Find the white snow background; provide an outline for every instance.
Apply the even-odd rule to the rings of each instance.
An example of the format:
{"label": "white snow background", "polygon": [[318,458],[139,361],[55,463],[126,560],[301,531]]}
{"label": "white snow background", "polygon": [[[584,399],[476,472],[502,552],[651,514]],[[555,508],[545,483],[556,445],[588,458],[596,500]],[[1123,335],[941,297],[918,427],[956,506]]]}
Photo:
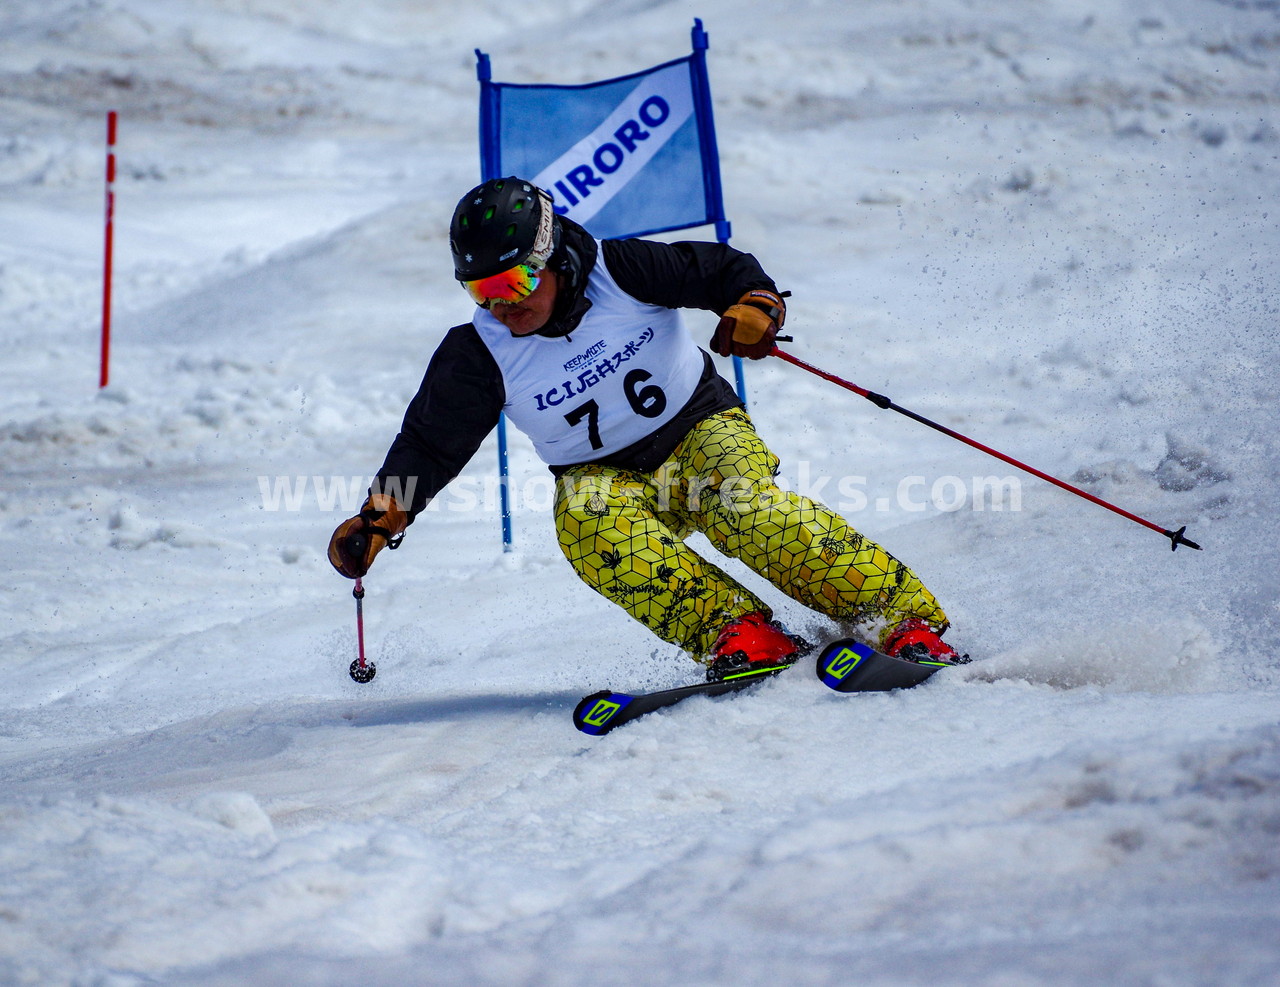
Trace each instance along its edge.
{"label": "white snow background", "polygon": [[[1272,0],[805,0],[790,3],[369,0],[5,0],[0,18],[0,979],[4,984],[1061,984],[1255,984],[1280,982],[1280,689],[1277,360],[1280,323],[1280,10]],[[378,678],[361,687],[345,674],[356,649],[352,589],[325,561],[327,538],[377,467],[442,333],[471,312],[451,273],[446,230],[453,204],[478,178],[474,47],[490,52],[499,81],[589,82],[686,55],[694,16],[704,18],[727,204],[735,236],[790,291],[794,353],[1201,542],[1198,553],[1028,476],[1002,512],[953,502],[957,484],[1014,470],[776,360],[747,367],[753,415],[791,483],[824,478],[833,505],[842,479],[866,500],[852,521],[914,567],[951,613],[953,641],[977,660],[905,693],[840,697],[802,668],[737,697],[692,700],[595,740],[572,729],[575,700],[602,687],[662,687],[695,678],[696,667],[579,583],[555,547],[544,472],[521,437],[514,440],[517,552],[503,556],[496,513],[475,500],[494,471],[493,443],[367,578],[366,631]],[[105,111],[119,109],[113,383],[97,392]],[[790,626],[819,638],[838,629],[767,591]],[[294,504],[262,493],[313,476]],[[690,312],[690,332],[709,338],[714,317]]]}

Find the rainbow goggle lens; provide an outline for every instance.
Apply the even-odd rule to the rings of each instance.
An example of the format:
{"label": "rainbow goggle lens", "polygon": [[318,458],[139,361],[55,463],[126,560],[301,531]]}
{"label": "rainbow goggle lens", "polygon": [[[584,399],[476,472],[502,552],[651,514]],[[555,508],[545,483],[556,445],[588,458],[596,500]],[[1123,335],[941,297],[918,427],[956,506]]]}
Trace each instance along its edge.
{"label": "rainbow goggle lens", "polygon": [[488,308],[493,301],[515,303],[529,296],[539,285],[542,266],[525,263],[486,278],[461,282],[469,295],[481,308]]}

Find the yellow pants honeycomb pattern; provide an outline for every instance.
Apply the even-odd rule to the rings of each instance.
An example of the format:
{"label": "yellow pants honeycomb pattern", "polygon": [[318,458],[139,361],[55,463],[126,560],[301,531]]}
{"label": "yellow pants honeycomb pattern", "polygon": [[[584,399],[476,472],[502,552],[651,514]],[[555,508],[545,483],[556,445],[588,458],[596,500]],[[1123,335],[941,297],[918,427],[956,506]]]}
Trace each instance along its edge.
{"label": "yellow pants honeycomb pattern", "polygon": [[903,618],[920,617],[940,631],[947,625],[945,613],[912,571],[825,506],[775,486],[778,461],[759,438],[745,410],[733,409],[705,418],[687,435],[666,464],[652,474],[595,465],[574,467],[559,478],[554,517],[561,549],[582,580],[666,640],[704,661],[724,623],[755,610],[772,617],[771,609],[752,592],[687,546],[683,539],[696,530],[703,532],[720,552],[739,559],[793,599],[836,620],[853,623],[883,618],[882,634]]}

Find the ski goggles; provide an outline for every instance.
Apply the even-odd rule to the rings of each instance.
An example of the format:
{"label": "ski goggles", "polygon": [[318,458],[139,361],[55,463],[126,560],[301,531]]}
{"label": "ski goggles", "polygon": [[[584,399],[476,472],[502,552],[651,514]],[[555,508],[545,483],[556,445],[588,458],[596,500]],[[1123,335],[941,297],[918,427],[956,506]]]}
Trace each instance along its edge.
{"label": "ski goggles", "polygon": [[465,289],[478,306],[488,309],[493,301],[515,303],[527,297],[538,287],[543,266],[538,264],[525,263],[486,278],[461,282]]}

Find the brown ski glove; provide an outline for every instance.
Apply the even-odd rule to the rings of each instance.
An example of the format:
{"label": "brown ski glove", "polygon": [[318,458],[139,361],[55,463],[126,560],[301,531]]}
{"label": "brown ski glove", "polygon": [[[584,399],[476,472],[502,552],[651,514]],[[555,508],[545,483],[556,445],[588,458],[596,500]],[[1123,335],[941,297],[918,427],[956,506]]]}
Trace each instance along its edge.
{"label": "brown ski glove", "polygon": [[772,351],[777,333],[785,321],[785,303],[779,295],[767,290],[757,289],[747,292],[733,305],[726,310],[716,328],[711,344],[713,351],[722,356],[734,355],[751,359],[763,359]]}
{"label": "brown ski glove", "polygon": [[351,579],[359,578],[366,574],[378,552],[384,547],[394,549],[399,546],[408,523],[408,516],[400,507],[393,496],[379,493],[370,495],[358,515],[341,523],[332,534],[328,552],[329,561],[339,573]]}

